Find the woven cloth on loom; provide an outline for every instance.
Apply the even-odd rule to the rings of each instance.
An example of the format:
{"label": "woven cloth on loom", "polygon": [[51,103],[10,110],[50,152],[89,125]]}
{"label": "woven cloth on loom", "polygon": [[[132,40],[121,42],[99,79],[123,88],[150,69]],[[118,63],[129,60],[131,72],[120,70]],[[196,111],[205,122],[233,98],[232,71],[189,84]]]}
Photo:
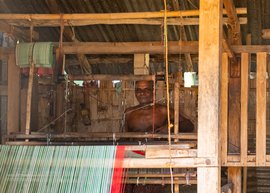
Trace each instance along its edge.
{"label": "woven cloth on loom", "polygon": [[[8,146],[2,145],[0,148],[0,192],[21,193],[75,193],[120,193],[118,192],[112,191],[112,182],[116,180],[117,181],[122,179],[122,176],[114,173],[118,148],[117,146]],[[120,177],[118,179],[111,179],[116,176]],[[123,150],[123,147],[119,149]]]}
{"label": "woven cloth on loom", "polygon": [[20,68],[24,68],[29,67],[29,64],[32,57],[34,63],[36,67],[51,68],[52,68],[53,62],[53,46],[52,42],[39,42],[35,43],[23,43],[17,44],[16,49],[16,63]]}

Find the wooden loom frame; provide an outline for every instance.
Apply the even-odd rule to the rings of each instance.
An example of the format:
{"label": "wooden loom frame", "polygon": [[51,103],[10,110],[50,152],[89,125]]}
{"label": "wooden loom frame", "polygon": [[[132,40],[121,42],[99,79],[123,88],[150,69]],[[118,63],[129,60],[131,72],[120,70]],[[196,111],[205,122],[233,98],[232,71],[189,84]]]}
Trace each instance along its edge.
{"label": "wooden loom frame", "polygon": [[[242,89],[241,101],[244,108],[241,111],[242,120],[241,135],[241,155],[228,155],[227,150],[227,124],[226,109],[228,102],[226,95],[228,88],[225,84],[221,85],[221,91],[220,95],[218,83],[221,78],[226,83],[228,80],[226,74],[227,67],[223,65],[228,65],[228,57],[230,53],[241,53],[243,64],[247,64],[247,53],[265,52],[258,54],[258,61],[264,63],[266,60],[266,52],[270,51],[270,46],[244,46],[238,45],[227,48],[228,55],[224,54],[223,57],[222,67],[218,66],[221,62],[221,17],[215,17],[221,14],[221,2],[213,0],[201,0],[200,19],[200,32],[199,49],[197,45],[188,43],[187,46],[176,44],[174,53],[179,53],[180,47],[190,53],[200,52],[200,66],[208,66],[204,73],[199,72],[200,80],[203,80],[203,85],[199,86],[201,97],[199,101],[199,114],[198,153],[196,157],[174,159],[175,167],[191,167],[198,168],[198,193],[209,192],[220,192],[220,166],[269,166],[269,155],[266,155],[265,148],[266,146],[265,141],[266,137],[264,121],[265,121],[265,108],[264,108],[266,89],[264,91],[265,79],[260,80],[261,84],[257,84],[258,89],[257,96],[259,96],[257,109],[264,109],[256,114],[259,121],[257,124],[257,136],[259,136],[264,140],[257,140],[257,155],[247,155],[247,128],[246,124],[247,114],[247,96],[245,88],[247,88],[247,83],[246,79],[241,79]],[[20,80],[19,69],[15,66],[14,53],[7,55],[10,66],[8,65],[9,82],[16,83],[7,86],[8,102],[8,133],[17,132],[19,127],[17,120],[18,120],[19,105],[18,105]],[[120,44],[106,43],[107,49],[97,49],[97,45],[102,45],[98,43],[79,44],[71,43],[70,47],[63,45],[63,49],[65,53],[84,53],[95,48],[96,54],[105,52],[108,53],[134,53],[134,47],[130,44],[126,46],[131,49],[124,51],[127,48],[119,49]],[[162,53],[161,45],[157,45],[159,49],[153,44],[139,43],[140,47],[139,49],[151,53]],[[224,0],[224,4],[227,3],[225,7],[230,15],[233,23],[238,21],[236,12],[232,8],[233,3],[229,0]],[[168,167],[168,160],[158,159],[159,163],[145,161],[145,167],[149,167],[148,163],[155,163],[157,167]],[[126,159],[125,162],[132,167],[143,167],[143,165],[136,165],[136,160],[130,160]],[[234,184],[239,185],[239,174],[233,174]],[[264,67],[258,69],[261,76],[263,78],[266,70]],[[1,57],[6,57],[5,53],[7,49],[0,49]],[[206,122],[205,115],[211,116],[212,123]],[[216,113],[221,110],[221,123],[219,127],[219,119]],[[3,14],[2,19],[8,22],[11,18]],[[217,38],[214,42],[208,39],[209,34]],[[215,106],[210,106],[207,97],[212,97],[211,101]],[[214,79],[210,80],[207,78],[207,74],[212,74]],[[206,31],[209,23],[211,23],[213,29]],[[204,45],[210,45],[214,49],[205,49]],[[211,132],[209,143],[205,143],[205,139],[208,137]],[[219,128],[221,129],[221,143],[219,143]],[[220,79],[219,70],[225,70],[225,75],[223,72]],[[240,29],[235,28],[233,33],[238,33]],[[247,68],[242,68],[243,73],[247,72]],[[123,23],[128,21],[120,20],[118,22]],[[59,14],[56,18],[59,22]],[[220,107],[218,102],[221,99]],[[22,18],[28,20],[29,17]],[[105,22],[96,20],[96,22]],[[219,148],[222,144],[222,150]],[[205,106],[207,110],[203,110]],[[231,54],[230,57],[235,57]]]}

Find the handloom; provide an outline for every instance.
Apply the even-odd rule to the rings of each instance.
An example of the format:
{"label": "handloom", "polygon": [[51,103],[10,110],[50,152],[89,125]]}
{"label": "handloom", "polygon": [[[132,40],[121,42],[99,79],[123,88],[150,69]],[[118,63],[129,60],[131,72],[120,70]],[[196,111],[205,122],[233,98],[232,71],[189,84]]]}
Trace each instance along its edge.
{"label": "handloom", "polygon": [[36,193],[43,192],[51,193],[55,192],[60,193],[73,193],[83,192],[100,193],[117,193],[121,191],[122,186],[122,163],[124,155],[124,146],[38,146],[14,146],[2,145],[0,148],[1,157],[0,158],[0,174],[1,178],[0,183],[0,192],[11,193],[31,192]]}

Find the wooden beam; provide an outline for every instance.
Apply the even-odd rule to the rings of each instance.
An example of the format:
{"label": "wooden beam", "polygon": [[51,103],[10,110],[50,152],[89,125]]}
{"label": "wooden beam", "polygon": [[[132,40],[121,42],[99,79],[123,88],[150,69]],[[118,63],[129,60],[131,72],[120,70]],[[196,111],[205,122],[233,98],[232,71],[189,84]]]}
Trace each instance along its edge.
{"label": "wooden beam", "polygon": [[[222,41],[221,43],[222,35],[222,1],[210,0],[200,0],[200,11],[199,40],[199,74],[200,82],[199,87],[198,110],[198,158],[208,156],[213,158],[217,164],[210,167],[198,167],[198,178],[197,193],[219,193],[221,189],[220,144],[219,143],[220,139],[219,130],[219,114],[220,110],[219,101],[220,96],[219,89],[221,55]],[[211,24],[211,28],[208,28],[209,24]]]}
{"label": "wooden beam", "polygon": [[[63,47],[65,54],[74,54],[78,53],[93,54],[127,54],[142,53],[159,54],[163,54],[164,50],[163,46],[161,42],[117,42],[113,43],[109,42],[86,42],[76,43],[64,42]],[[168,42],[169,48],[169,54],[190,53],[198,53],[198,41],[171,41]],[[231,51],[235,53],[249,53],[266,52],[270,52],[270,45],[231,45]],[[223,50],[229,54],[230,51]]]}
{"label": "wooden beam", "polygon": [[172,157],[172,158],[189,157],[197,157],[197,150],[195,149],[172,149],[170,152],[169,147],[166,148],[168,149],[164,149],[148,148],[146,150],[146,158],[167,158]]}
{"label": "wooden beam", "polygon": [[[129,54],[140,53],[159,54],[163,54],[164,52],[164,46],[162,42],[125,42],[115,43],[95,42],[89,43],[91,42],[87,43],[74,43],[69,45],[67,44],[63,44],[63,50],[64,54],[75,54],[79,53],[84,54]],[[170,54],[189,53],[197,53],[198,51],[198,42],[194,41],[182,42],[184,41],[176,42],[178,41],[174,42],[169,42],[168,46],[169,52]]]}
{"label": "wooden beam", "polygon": [[[107,42],[82,42],[78,43],[70,42],[63,42],[63,48],[66,54],[74,54],[78,53],[93,54],[106,54],[107,50],[107,54],[127,54],[142,53],[149,52],[153,54],[163,54],[163,46],[161,42],[121,42],[117,43]],[[169,53],[174,54],[179,54],[180,48],[182,53],[198,53],[198,41],[177,42],[179,41],[170,41],[169,44],[172,50],[169,50]],[[270,45],[232,45],[231,50],[235,53],[243,53],[243,52],[247,53],[270,52]],[[12,53],[15,51],[15,48],[0,48],[0,55],[4,55]],[[106,49],[106,51],[102,51],[102,47]],[[54,45],[58,45],[58,43],[54,43]]]}
{"label": "wooden beam", "polygon": [[249,53],[253,53],[264,52],[268,52],[269,54],[270,50],[270,46],[268,45],[233,45],[235,46],[231,46],[233,51],[236,53],[244,53],[242,52]]}
{"label": "wooden beam", "polygon": [[[144,19],[159,19],[164,17],[164,11],[159,12],[133,12],[125,13],[96,13],[88,14],[90,13],[72,14],[0,14],[0,20],[7,20],[7,22],[13,25],[22,26],[61,26],[60,21],[64,21],[64,25],[68,26],[72,25],[73,26],[79,25],[77,23],[83,22],[85,23],[80,25],[90,25],[91,23],[96,24],[115,24],[116,20],[123,20],[117,23],[122,24],[127,22],[124,20]],[[195,16],[199,16],[199,10],[183,10],[181,11],[171,11],[167,12],[168,19],[178,17],[176,18]],[[246,8],[237,8],[237,14],[246,14]],[[224,10],[224,15],[227,12]]]}
{"label": "wooden beam", "polygon": [[[97,24],[106,25],[114,25],[125,24],[146,25],[162,25],[164,21],[162,20],[164,19],[155,18],[157,19],[129,19],[107,20],[101,20],[103,19],[95,20],[68,20],[68,22],[64,21],[64,26],[68,27],[73,26],[78,26],[99,25]],[[31,27],[30,26],[31,24],[38,27],[59,27],[61,23],[57,20],[50,21],[38,20],[31,23],[28,21],[17,21],[9,20],[8,23],[13,26]],[[167,25],[199,25],[199,18],[168,18],[167,21]],[[239,23],[242,24],[247,24],[247,18],[245,17],[240,17],[239,19]],[[225,26],[229,24],[229,18],[224,18],[223,22]]]}
{"label": "wooden beam", "polygon": [[224,5],[225,9],[227,12],[228,17],[230,22],[229,23],[230,28],[229,31],[229,38],[230,42],[232,45],[237,44],[242,44],[241,38],[241,34],[240,25],[237,15],[236,8],[235,8],[233,0],[223,0]]}
{"label": "wooden beam", "polygon": [[[123,164],[123,168],[171,168],[169,167],[176,168],[188,168],[205,167],[216,166],[218,163],[213,159],[205,157],[206,158],[185,158],[165,159],[153,159],[133,158],[128,158],[124,159]],[[207,180],[211,179],[209,176]]]}
{"label": "wooden beam", "polygon": [[[74,54],[78,53],[91,54],[126,54],[143,53],[147,52],[151,54],[163,54],[163,46],[161,42],[114,42],[116,43],[108,42],[82,42],[78,43],[70,42],[63,42],[63,48],[66,54]],[[181,49],[181,53],[194,53],[194,54],[198,53],[198,41],[177,42],[179,41],[170,41],[169,44],[170,47],[169,52],[171,54],[179,54]],[[266,52],[270,53],[270,45],[232,45],[231,50],[235,53],[251,53]],[[1,56],[15,52],[15,48],[0,48],[0,56]],[[58,43],[54,43],[54,45],[58,45]],[[102,48],[106,49],[104,52]]]}
{"label": "wooden beam", "polygon": [[[0,14],[0,20],[26,20],[30,21],[39,20],[71,20],[69,19],[78,20],[90,20],[107,19],[111,20],[118,19],[127,19],[158,18],[163,18],[164,16],[164,11],[160,11],[158,12],[136,12],[114,13],[86,13],[64,14],[13,14],[15,13],[9,14]],[[182,10],[180,11],[167,11],[167,14],[166,14],[168,18],[175,17],[199,16],[200,12],[200,10]],[[237,8],[236,11],[237,14],[247,14],[247,12],[246,8]],[[223,14],[228,14],[226,10],[223,10]]]}
{"label": "wooden beam", "polygon": [[8,86],[7,90],[8,94],[7,115],[7,132],[8,134],[12,133],[20,131],[19,130],[19,117],[20,91],[20,69],[15,63],[15,56],[14,54],[10,54],[8,58]]}
{"label": "wooden beam", "polygon": [[[117,54],[125,54],[144,53],[149,52],[153,54],[163,54],[163,46],[161,42],[154,41],[156,42],[97,42],[86,42],[76,43],[64,42],[63,45],[64,52],[67,54],[83,53],[92,54],[105,54],[107,53],[101,49],[104,48],[108,53]],[[169,54],[190,53],[198,53],[198,41],[168,41],[169,49]],[[233,53],[243,53],[243,52],[247,53],[270,52],[270,45],[231,45],[230,48]],[[223,50],[229,54],[230,51]]]}

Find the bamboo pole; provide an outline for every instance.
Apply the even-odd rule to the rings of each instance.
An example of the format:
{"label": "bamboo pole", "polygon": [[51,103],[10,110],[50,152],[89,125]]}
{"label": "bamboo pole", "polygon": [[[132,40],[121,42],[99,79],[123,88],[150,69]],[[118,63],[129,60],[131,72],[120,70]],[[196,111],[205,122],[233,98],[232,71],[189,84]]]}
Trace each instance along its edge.
{"label": "bamboo pole", "polygon": [[[30,134],[31,115],[32,97],[33,85],[34,79],[34,75],[35,65],[33,60],[33,56],[31,55],[31,57],[29,59],[30,68],[29,72],[28,83],[27,97],[26,114],[26,119],[25,134],[28,135]],[[32,43],[33,37],[33,26],[31,26],[30,33],[30,39]],[[32,47],[31,53],[32,55],[33,53],[33,49]]]}
{"label": "bamboo pole", "polygon": [[[164,11],[160,11],[158,12],[138,12],[116,13],[91,13],[87,14],[83,13],[67,14],[13,14],[15,13],[9,14],[0,14],[0,20],[25,20],[29,21],[40,20],[57,20],[58,22],[61,20],[95,20],[104,19],[102,20],[127,19],[134,19],[159,18],[163,18],[164,16]],[[166,15],[167,15],[168,18],[175,17],[182,17],[199,16],[200,10],[182,10],[180,11],[167,11]],[[236,11],[237,14],[247,14],[247,9],[245,8],[237,8]],[[226,14],[226,10],[223,10],[223,14]]]}

